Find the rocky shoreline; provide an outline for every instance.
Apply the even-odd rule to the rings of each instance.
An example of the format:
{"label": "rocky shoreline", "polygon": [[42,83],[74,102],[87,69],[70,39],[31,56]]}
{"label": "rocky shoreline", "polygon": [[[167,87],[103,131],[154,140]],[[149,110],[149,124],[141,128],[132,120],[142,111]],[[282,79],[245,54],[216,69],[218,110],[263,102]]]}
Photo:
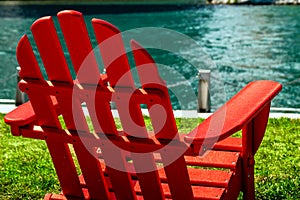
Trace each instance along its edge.
{"label": "rocky shoreline", "polygon": [[223,4],[244,5],[242,4],[251,5],[300,5],[300,0],[208,0],[207,3],[208,4]]}
{"label": "rocky shoreline", "polygon": [[0,5],[34,5],[57,4],[84,4],[107,5],[124,5],[128,4],[133,5],[186,5],[206,5],[215,4],[238,5],[300,5],[300,0],[154,0],[150,1],[144,0],[88,0],[84,1],[78,0],[71,0],[67,1],[63,0],[62,1],[54,0],[47,0],[43,1],[33,0],[20,0],[14,1],[0,0]]}

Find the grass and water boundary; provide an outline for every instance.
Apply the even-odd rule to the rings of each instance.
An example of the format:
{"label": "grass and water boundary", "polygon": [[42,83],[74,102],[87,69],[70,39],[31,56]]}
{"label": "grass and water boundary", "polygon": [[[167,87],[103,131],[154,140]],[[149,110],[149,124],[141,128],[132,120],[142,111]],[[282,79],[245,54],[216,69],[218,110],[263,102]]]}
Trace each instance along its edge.
{"label": "grass and water boundary", "polygon": [[[51,159],[44,141],[11,136],[9,126],[4,123],[3,119],[4,115],[0,113],[0,199],[42,199],[45,194],[51,192],[59,192],[60,188]],[[300,128],[300,119],[279,118],[277,119],[270,119],[264,139],[255,157],[256,161],[255,170],[255,179],[256,195],[257,199],[300,199]],[[186,132],[203,120],[192,118],[184,120],[185,124],[180,124],[181,132]],[[150,123],[149,119],[145,119]]]}

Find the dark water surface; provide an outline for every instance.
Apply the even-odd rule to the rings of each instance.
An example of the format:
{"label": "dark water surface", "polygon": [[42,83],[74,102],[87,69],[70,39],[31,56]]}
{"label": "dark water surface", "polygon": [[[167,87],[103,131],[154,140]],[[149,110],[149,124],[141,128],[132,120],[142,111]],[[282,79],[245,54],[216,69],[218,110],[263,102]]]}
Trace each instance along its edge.
{"label": "dark water surface", "polygon": [[[14,99],[16,83],[15,68],[18,64],[15,58],[15,48],[20,37],[25,33],[30,33],[29,29],[32,23],[37,17],[46,14],[56,15],[56,10],[69,9],[76,9],[87,13],[86,17],[88,21],[92,17],[101,18],[110,22],[117,26],[121,31],[132,30],[139,33],[141,27],[162,27],[182,33],[193,39],[198,45],[177,41],[180,56],[161,50],[149,50],[157,62],[168,66],[175,71],[171,81],[167,80],[168,84],[176,90],[171,98],[175,102],[179,91],[180,98],[187,97],[188,101],[184,106],[174,102],[174,109],[196,109],[197,100],[186,92],[188,87],[192,87],[195,93],[197,88],[197,69],[208,69],[212,71],[211,83],[212,107],[216,108],[227,100],[250,81],[262,79],[268,79],[277,81],[283,84],[283,92],[273,101],[272,107],[291,108],[300,108],[300,7],[294,6],[205,6],[194,8],[187,8],[175,9],[171,7],[155,12],[148,8],[143,11],[143,7],[127,10],[129,12],[122,13],[122,8],[106,7],[108,8],[89,9],[85,7],[76,7],[70,6],[58,6],[37,8],[33,7],[0,6],[0,99]],[[156,40],[154,36],[150,34],[145,34],[143,39]],[[170,73],[166,75],[162,67],[162,76],[170,76]],[[163,44],[167,41],[156,41]],[[90,24],[88,31],[92,32]],[[88,13],[88,9],[93,12]]]}

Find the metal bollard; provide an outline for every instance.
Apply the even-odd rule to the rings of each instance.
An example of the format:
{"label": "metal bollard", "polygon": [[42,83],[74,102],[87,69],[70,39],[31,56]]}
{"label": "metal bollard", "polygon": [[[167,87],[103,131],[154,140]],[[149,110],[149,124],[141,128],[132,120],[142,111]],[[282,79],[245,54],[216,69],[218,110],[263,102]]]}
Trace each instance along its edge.
{"label": "metal bollard", "polygon": [[199,70],[199,75],[198,73],[199,78],[198,93],[198,112],[202,113],[209,112],[210,112],[210,77],[211,71],[209,70]]}
{"label": "metal bollard", "polygon": [[[25,94],[21,91],[20,90],[18,86],[18,84],[17,85],[16,92],[15,101],[15,105],[17,106],[22,105],[25,101]],[[21,68],[19,66],[15,69],[17,69],[17,83],[19,83],[20,79],[21,81],[20,77],[19,73],[20,73]]]}

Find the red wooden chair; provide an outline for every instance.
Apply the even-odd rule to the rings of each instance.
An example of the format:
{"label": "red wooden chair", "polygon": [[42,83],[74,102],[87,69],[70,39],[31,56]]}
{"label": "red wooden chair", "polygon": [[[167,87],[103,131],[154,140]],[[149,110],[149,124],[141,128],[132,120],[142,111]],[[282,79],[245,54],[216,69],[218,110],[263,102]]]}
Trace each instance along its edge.
{"label": "red wooden chair", "polygon": [[[45,140],[52,158],[62,189],[61,194],[47,194],[44,199],[185,199],[236,199],[242,190],[244,199],[254,199],[254,156],[262,140],[266,128],[271,100],[281,89],[281,85],[271,81],[258,81],[250,83],[216,112],[188,134],[178,134],[166,85],[159,75],[153,60],[141,46],[132,40],[133,52],[142,88],[135,88],[119,30],[107,22],[93,18],[92,23],[97,41],[101,44],[111,37],[111,45],[99,45],[106,71],[105,75],[100,74],[95,57],[89,54],[92,48],[83,17],[78,11],[62,11],[57,15],[73,66],[77,75],[77,80],[72,79],[52,18],[47,16],[39,19],[32,25],[31,30],[49,80],[44,79],[28,38],[25,34],[20,41],[17,48],[17,58],[21,68],[20,75],[22,79],[19,84],[20,89],[28,94],[30,101],[20,106],[5,116],[5,122],[9,124],[13,135]],[[154,133],[147,132],[141,110],[140,104],[147,105],[154,130]],[[110,106],[111,101],[115,102],[122,124],[123,130],[117,130]],[[82,107],[82,103],[86,104],[94,130],[90,131]],[[79,177],[73,160],[77,159],[82,174]],[[242,138],[232,138],[231,135],[242,129]],[[62,128],[59,117],[61,115],[67,128]],[[70,152],[70,146],[74,147],[74,153]],[[114,56],[118,58],[110,61]]]}

